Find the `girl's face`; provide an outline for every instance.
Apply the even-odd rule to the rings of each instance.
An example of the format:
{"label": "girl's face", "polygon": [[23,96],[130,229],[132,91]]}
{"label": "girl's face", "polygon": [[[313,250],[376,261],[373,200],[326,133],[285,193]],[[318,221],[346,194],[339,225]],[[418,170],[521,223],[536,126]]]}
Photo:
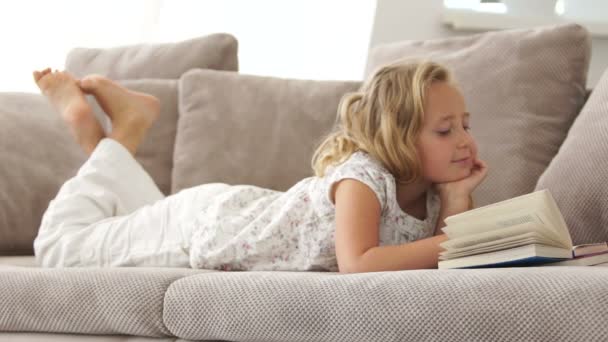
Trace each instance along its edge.
{"label": "girl's face", "polygon": [[463,96],[457,88],[446,82],[434,82],[428,89],[424,121],[417,144],[424,179],[433,183],[451,182],[465,178],[470,175],[474,160],[477,158],[477,145],[469,131],[469,114],[466,110]]}

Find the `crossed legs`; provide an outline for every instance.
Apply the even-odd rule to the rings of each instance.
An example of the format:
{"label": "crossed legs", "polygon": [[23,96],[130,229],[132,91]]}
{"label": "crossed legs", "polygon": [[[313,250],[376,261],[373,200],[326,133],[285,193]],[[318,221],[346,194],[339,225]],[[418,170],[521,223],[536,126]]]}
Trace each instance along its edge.
{"label": "crossed legs", "polygon": [[[75,176],[64,183],[44,213],[34,245],[35,256],[39,265],[47,267],[94,266],[149,266],[188,267],[188,248],[190,230],[199,209],[197,203],[202,202],[199,191],[182,192],[178,195],[166,197],[162,194],[150,176],[135,159],[134,155],[146,132],[159,115],[159,100],[151,95],[131,91],[104,77],[93,75],[77,80],[68,73],[47,69],[32,73],[41,91],[61,114],[76,140],[89,156]],[[92,94],[112,121],[112,130],[107,137],[85,98],[85,94]]]}
{"label": "crossed legs", "polygon": [[158,117],[160,112],[160,101],[152,95],[129,90],[110,80],[100,75],[90,75],[78,80],[66,72],[54,71],[48,68],[41,71],[33,71],[34,79],[41,91],[61,114],[76,140],[89,156],[97,145],[106,135],[100,124],[94,116],[92,109],[85,98],[85,94],[91,94],[110,118],[112,123],[112,130],[108,137],[119,142],[134,155],[146,132]]}

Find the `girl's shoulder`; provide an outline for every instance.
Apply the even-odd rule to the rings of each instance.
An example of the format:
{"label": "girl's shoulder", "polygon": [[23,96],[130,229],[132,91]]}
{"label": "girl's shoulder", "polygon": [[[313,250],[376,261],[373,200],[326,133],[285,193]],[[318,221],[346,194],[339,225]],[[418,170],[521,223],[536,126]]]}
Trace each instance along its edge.
{"label": "girl's shoulder", "polygon": [[366,152],[362,151],[356,151],[347,158],[344,162],[334,165],[328,167],[328,173],[336,172],[338,170],[350,169],[354,169],[365,170],[380,174],[386,174],[390,175],[390,173],[381,163]]}
{"label": "girl's shoulder", "polygon": [[335,184],[344,179],[354,179],[368,186],[376,195],[381,205],[383,211],[388,208],[389,202],[390,192],[392,188],[391,175],[388,171],[382,164],[367,153],[362,151],[356,151],[342,163],[335,165],[329,166],[326,172],[324,186],[324,190],[330,199]]}

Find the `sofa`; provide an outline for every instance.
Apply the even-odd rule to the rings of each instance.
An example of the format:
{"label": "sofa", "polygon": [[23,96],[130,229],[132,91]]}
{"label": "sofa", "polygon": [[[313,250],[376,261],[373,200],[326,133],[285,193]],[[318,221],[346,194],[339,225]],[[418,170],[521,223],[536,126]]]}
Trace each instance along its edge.
{"label": "sofa", "polygon": [[[45,208],[63,183],[75,174],[86,158],[59,117],[40,94],[0,93],[0,341],[482,341],[604,341],[608,339],[608,267],[516,267],[438,270],[434,269],[346,274],[335,272],[248,272],[179,268],[39,268],[31,246]],[[478,141],[480,158],[489,162],[489,175],[472,196],[478,207],[544,188],[550,189],[565,219],[575,245],[608,240],[608,72],[591,91],[586,85],[591,45],[588,31],[574,23],[536,28],[479,33],[468,36],[422,41],[401,41],[372,48],[361,80],[328,81],[288,79],[238,73],[238,38],[221,33],[174,43],[130,45],[106,49],[80,48],[70,51],[64,68],[78,77],[91,73],[104,74],[131,89],[150,93],[161,99],[161,114],[135,155],[166,197],[201,183],[251,184],[283,191],[312,172],[309,161],[315,146],[336,124],[336,111],[341,95],[354,91],[379,65],[403,58],[431,58],[449,66],[464,94],[471,117],[472,133]],[[95,114],[109,132],[109,120],[98,106]]]}

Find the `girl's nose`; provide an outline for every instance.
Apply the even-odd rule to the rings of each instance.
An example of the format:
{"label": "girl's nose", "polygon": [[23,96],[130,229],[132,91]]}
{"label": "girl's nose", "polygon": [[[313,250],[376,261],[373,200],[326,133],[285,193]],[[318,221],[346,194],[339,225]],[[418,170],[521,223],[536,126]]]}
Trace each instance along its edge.
{"label": "girl's nose", "polygon": [[460,129],[459,146],[460,147],[466,147],[470,146],[474,143],[473,138],[467,130],[463,129],[461,131]]}

